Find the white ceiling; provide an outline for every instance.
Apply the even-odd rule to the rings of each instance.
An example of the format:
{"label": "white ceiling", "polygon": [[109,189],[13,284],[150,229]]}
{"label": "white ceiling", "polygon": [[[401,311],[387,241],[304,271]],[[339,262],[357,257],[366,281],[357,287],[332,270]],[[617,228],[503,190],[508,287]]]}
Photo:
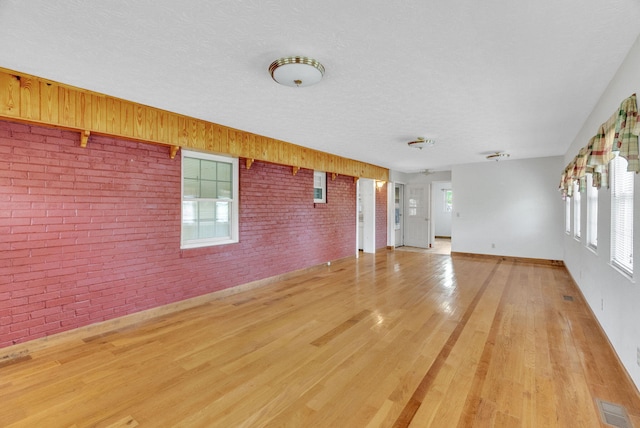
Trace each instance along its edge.
{"label": "white ceiling", "polygon": [[[378,0],[241,0],[219,1],[197,0],[0,0],[0,66],[64,83],[405,172],[445,169],[454,164],[484,161],[486,153],[502,150],[511,153],[511,159],[563,155],[639,34],[640,4],[637,0],[412,0],[400,1]],[[325,78],[318,84],[307,88],[282,87],[271,80],[267,70],[272,60],[289,55],[311,56],[326,66]],[[436,145],[419,151],[405,144],[419,136],[436,139]]]}

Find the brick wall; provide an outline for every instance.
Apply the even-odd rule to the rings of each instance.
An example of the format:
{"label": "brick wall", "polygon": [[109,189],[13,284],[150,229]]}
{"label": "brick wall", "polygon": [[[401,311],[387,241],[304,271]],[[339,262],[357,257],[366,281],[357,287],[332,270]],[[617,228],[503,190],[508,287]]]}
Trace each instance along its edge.
{"label": "brick wall", "polygon": [[[313,171],[302,169],[293,177],[290,167],[257,162],[248,170],[240,163],[240,244],[180,251],[180,159],[170,159],[165,147],[91,135],[87,149],[79,147],[79,133],[0,121],[0,347],[71,329],[352,255],[355,247],[356,188],[352,177],[338,176],[335,181],[327,180],[327,204],[313,204]],[[383,247],[386,242],[386,226],[376,232],[384,235]],[[386,207],[376,216],[386,216]]]}

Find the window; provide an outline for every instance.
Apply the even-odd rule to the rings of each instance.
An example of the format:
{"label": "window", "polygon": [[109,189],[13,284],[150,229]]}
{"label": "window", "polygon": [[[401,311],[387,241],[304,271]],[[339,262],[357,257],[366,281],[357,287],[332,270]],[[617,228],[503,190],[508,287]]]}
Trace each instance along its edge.
{"label": "window", "polygon": [[577,180],[574,184],[573,196],[574,224],[574,236],[577,240],[581,238],[581,196],[579,183]]}
{"label": "window", "polygon": [[633,274],[633,214],[634,172],[627,172],[627,161],[619,156],[618,156],[611,161],[611,170],[610,175],[612,183],[611,185],[612,203],[611,260],[613,265],[629,275]]}
{"label": "window", "polygon": [[193,248],[238,242],[238,159],[195,152],[182,151],[182,211],[181,248]]}
{"label": "window", "polygon": [[590,248],[595,249],[597,248],[597,229],[598,207],[598,189],[593,186],[593,178],[591,174],[587,174],[587,189],[586,193],[587,199],[587,244]]}
{"label": "window", "polygon": [[565,199],[565,232],[566,234],[570,234],[571,230],[571,215],[570,217],[571,211],[571,200],[568,196]]}
{"label": "window", "polygon": [[400,187],[396,186],[395,187],[394,201],[395,213],[394,230],[400,230],[401,228],[401,214],[400,205],[402,201],[401,195],[401,191]]}
{"label": "window", "polygon": [[319,171],[314,171],[314,203],[326,203],[326,173]]}
{"label": "window", "polygon": [[452,190],[450,189],[443,189],[444,197],[444,212],[452,212]]}

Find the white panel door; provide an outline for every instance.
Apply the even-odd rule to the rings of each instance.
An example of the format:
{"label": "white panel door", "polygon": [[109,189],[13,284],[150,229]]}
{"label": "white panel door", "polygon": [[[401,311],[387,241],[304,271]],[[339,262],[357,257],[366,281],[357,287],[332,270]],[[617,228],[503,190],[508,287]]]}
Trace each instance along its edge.
{"label": "white panel door", "polygon": [[428,190],[429,188],[427,184],[409,184],[405,186],[405,208],[404,212],[405,224],[404,245],[422,248],[429,248],[429,208],[428,204],[429,200]]}

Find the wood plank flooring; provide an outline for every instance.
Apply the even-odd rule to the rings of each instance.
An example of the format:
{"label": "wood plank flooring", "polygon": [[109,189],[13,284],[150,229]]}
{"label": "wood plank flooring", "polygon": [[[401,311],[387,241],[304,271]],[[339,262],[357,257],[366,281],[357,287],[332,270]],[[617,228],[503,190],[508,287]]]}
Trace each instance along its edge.
{"label": "wood plank flooring", "polygon": [[135,426],[232,427],[288,426],[303,427],[603,427],[594,399],[623,404],[636,427],[640,427],[640,400],[564,268],[491,259],[452,257],[425,252],[384,251],[343,261],[265,287],[220,298],[202,306],[158,318],[130,327],[37,351],[0,367],[0,427],[131,427]]}

